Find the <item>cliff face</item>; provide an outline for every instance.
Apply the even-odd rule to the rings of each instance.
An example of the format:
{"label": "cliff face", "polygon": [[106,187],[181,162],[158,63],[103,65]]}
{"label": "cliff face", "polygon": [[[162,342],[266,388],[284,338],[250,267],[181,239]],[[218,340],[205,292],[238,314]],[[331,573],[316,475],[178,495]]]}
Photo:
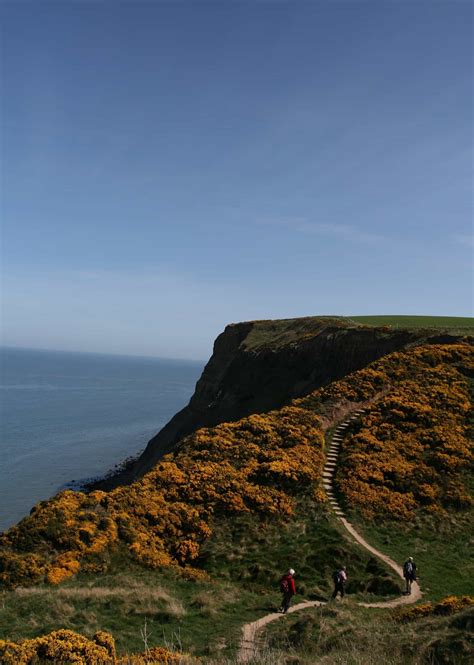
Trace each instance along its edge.
{"label": "cliff face", "polygon": [[382,356],[420,340],[436,342],[452,342],[454,338],[424,330],[393,330],[381,327],[375,328],[352,323],[346,319],[326,318],[305,318],[290,320],[245,322],[229,325],[215,341],[213,354],[196,386],[195,392],[188,405],[174,416],[171,420],[149,443],[145,451],[131,468],[108,481],[99,484],[105,489],[133,480],[152,468],[161,457],[175,448],[180,439],[201,427],[212,426],[222,422],[237,420],[252,413],[264,412],[276,408],[363,367]]}

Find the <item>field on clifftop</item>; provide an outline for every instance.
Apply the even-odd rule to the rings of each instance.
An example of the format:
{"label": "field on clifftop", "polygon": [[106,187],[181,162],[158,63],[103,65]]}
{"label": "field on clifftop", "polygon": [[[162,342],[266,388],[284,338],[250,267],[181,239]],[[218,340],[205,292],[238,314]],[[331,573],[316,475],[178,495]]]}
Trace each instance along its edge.
{"label": "field on clifftop", "polygon": [[[283,662],[284,644],[291,645],[290,653],[308,663],[321,652],[313,646],[317,634],[338,635],[351,621],[363,647],[347,661],[335,659],[343,653],[341,637],[332,662],[364,662],[370,649],[370,626],[376,625],[383,638],[379,648],[389,653],[398,619],[390,612],[357,608],[356,602],[399,596],[402,584],[395,573],[350,539],[328,505],[321,481],[326,447],[335,426],[356,408],[365,409],[345,433],[335,477],[338,501],[369,542],[401,563],[409,554],[417,558],[424,601],[474,594],[469,554],[472,549],[472,399],[474,355],[468,342],[447,344],[417,344],[389,354],[348,375],[274,410],[200,429],[182,439],[176,449],[135,482],[109,491],[65,492],[35,506],[30,516],[0,536],[0,578],[3,589],[0,620],[0,653],[14,653],[13,643],[60,629],[71,629],[91,639],[99,630],[113,634],[119,654],[144,652],[143,629],[146,620],[150,644],[201,657],[206,662],[231,662],[237,650],[241,625],[273,610],[279,601],[278,578],[290,565],[296,569],[297,590],[301,597],[327,600],[332,589],[331,574],[335,567],[345,564],[350,571],[347,600],[317,614],[284,618],[279,636],[269,631],[260,658],[262,662],[273,649],[273,662]],[[471,648],[459,636],[467,609],[453,605],[453,614],[420,617],[421,655],[400,646],[398,662],[467,662]],[[446,639],[442,646],[431,648],[431,637],[440,629]],[[45,646],[39,657],[49,660]]]}

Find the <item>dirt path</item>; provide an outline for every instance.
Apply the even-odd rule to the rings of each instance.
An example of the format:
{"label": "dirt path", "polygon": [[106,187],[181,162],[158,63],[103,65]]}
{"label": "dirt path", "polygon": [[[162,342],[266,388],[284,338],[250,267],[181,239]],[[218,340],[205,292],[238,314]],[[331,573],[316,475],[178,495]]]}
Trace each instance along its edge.
{"label": "dirt path", "polygon": [[[360,409],[353,412],[335,429],[328,448],[323,473],[323,484],[331,506],[345,528],[359,544],[390,567],[403,579],[403,569],[395,561],[372,546],[360,535],[346,518],[337,501],[333,491],[333,480],[339,452],[345,431],[351,422],[360,416],[364,409]],[[256,640],[258,632],[269,623],[281,618],[283,614],[275,612],[242,626],[242,635],[237,658],[239,663],[249,663],[256,654],[257,645]],[[414,582],[411,593],[392,600],[372,603],[357,603],[361,606],[371,608],[393,608],[398,606],[417,602],[422,596],[418,583]],[[326,604],[319,601],[306,601],[290,607],[288,612],[290,613]]]}
{"label": "dirt path", "polygon": [[[242,636],[239,648],[238,658],[238,662],[243,663],[249,662],[255,654],[256,642],[257,633],[266,625],[280,618],[285,615],[275,612],[262,617],[254,622],[245,624],[242,628]],[[308,608],[321,606],[326,603],[318,601],[304,601],[304,602],[294,605],[289,608],[288,613],[292,613]]]}

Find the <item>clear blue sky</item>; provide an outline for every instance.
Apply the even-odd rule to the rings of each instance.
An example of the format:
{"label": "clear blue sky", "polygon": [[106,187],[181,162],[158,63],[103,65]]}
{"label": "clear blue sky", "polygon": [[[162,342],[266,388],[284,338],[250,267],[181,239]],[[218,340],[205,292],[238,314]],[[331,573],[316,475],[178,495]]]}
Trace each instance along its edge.
{"label": "clear blue sky", "polygon": [[23,346],[197,358],[208,357],[213,339],[229,321],[325,314],[407,314],[472,315],[472,3],[468,1],[301,1],[189,2],[2,2],[3,37],[2,149],[3,155],[3,344]]}

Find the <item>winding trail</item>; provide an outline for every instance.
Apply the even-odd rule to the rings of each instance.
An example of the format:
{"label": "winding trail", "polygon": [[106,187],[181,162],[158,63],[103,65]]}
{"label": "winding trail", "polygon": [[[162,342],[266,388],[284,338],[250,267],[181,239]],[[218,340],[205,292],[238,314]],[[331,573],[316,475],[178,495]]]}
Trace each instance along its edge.
{"label": "winding trail", "polygon": [[[346,518],[335,497],[333,487],[334,474],[341,445],[346,430],[352,421],[360,417],[365,409],[361,408],[354,411],[337,426],[332,435],[326,456],[326,460],[323,471],[323,483],[330,505],[344,527],[359,544],[390,567],[403,579],[403,569],[395,561],[372,546],[361,536]],[[257,636],[261,629],[268,624],[283,617],[281,613],[273,612],[255,621],[243,625],[237,660],[238,663],[250,663],[257,654]],[[404,595],[392,600],[370,603],[358,603],[358,605],[369,608],[392,608],[403,605],[417,602],[422,596],[418,583],[414,582],[410,596]],[[321,601],[305,601],[289,607],[288,614],[313,607],[317,607],[326,604]]]}

